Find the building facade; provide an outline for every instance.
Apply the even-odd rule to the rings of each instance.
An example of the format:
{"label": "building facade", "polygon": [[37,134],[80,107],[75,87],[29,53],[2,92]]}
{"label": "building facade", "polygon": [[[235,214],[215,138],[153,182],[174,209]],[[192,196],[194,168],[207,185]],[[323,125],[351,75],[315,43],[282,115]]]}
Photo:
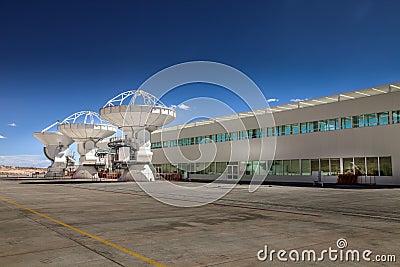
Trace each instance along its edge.
{"label": "building facade", "polygon": [[384,185],[400,185],[400,83],[386,85],[272,107],[260,110],[164,128],[156,131],[152,134],[153,164],[160,172],[180,172],[186,177],[209,180],[218,179],[226,180],[237,179],[248,181],[255,178],[275,182],[314,182],[319,174],[325,183],[336,183],[339,174],[350,173],[359,173],[358,183],[374,183]]}

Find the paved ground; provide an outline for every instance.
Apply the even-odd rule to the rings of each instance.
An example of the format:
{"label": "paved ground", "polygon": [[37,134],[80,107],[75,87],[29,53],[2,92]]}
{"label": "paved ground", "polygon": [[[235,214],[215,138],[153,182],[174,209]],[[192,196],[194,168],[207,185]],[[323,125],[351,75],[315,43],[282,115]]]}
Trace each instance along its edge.
{"label": "paved ground", "polygon": [[[256,253],[267,245],[269,250],[298,250],[301,256],[302,250],[315,250],[318,254],[325,249],[338,249],[336,241],[344,237],[349,245],[341,251],[356,250],[361,252],[368,249],[373,252],[369,258],[374,259],[376,255],[395,255],[398,263],[387,263],[378,265],[397,266],[400,259],[400,189],[334,189],[301,187],[263,186],[254,193],[249,193],[246,185],[240,185],[222,199],[214,203],[199,207],[184,208],[167,205],[148,196],[134,183],[37,184],[22,184],[18,181],[0,181],[0,266],[205,266],[337,266],[339,261],[330,261],[326,253],[324,262],[279,262],[275,253],[273,260],[259,261]],[[194,199],[177,191],[170,190],[161,197],[182,204],[194,203]],[[208,186],[203,198],[207,200],[222,192],[226,185]],[[341,263],[351,266],[378,266],[377,263],[361,261]],[[149,186],[157,191],[165,186],[165,182],[156,182]],[[199,184],[189,183],[193,187]]]}

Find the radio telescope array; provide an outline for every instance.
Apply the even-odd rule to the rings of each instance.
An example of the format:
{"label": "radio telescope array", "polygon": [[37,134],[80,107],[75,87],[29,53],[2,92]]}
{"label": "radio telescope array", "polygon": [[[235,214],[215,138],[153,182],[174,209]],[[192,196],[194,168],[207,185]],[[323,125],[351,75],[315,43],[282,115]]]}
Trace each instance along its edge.
{"label": "radio telescope array", "polygon": [[[49,167],[46,177],[56,177],[63,176],[68,163],[67,156],[68,148],[73,142],[77,142],[77,149],[80,156],[79,165],[72,178],[95,178],[100,170],[104,170],[108,166],[112,166],[112,170],[120,173],[119,181],[155,181],[154,174],[150,166],[153,154],[151,150],[151,133],[158,128],[171,122],[177,117],[174,109],[166,107],[158,98],[142,90],[130,90],[122,93],[109,100],[100,110],[98,114],[92,111],[80,111],[69,116],[61,122],[56,122],[40,132],[35,132],[33,136],[45,145],[44,154],[54,163]],[[108,138],[116,133],[118,128],[123,132],[123,136]],[[48,132],[49,128],[57,126],[58,132]]]}

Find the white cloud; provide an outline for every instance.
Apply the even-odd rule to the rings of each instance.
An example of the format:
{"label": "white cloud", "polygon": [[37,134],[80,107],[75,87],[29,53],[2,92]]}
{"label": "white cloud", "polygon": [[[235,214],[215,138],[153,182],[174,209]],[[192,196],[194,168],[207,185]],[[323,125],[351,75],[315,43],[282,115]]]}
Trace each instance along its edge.
{"label": "white cloud", "polygon": [[175,109],[177,108],[177,105],[171,105],[170,108]]}
{"label": "white cloud", "polygon": [[178,108],[185,110],[189,110],[190,108],[190,107],[182,103],[178,105]]}
{"label": "white cloud", "polygon": [[16,127],[17,126],[16,123],[12,122],[13,123],[8,124],[8,126],[12,127]]}
{"label": "white cloud", "polygon": [[289,100],[292,102],[296,102],[305,101],[309,99],[307,98],[303,99],[295,98],[297,99],[293,99]]}
{"label": "white cloud", "polygon": [[12,155],[8,156],[0,156],[0,165],[10,166],[31,167],[47,167],[49,166],[51,162],[43,156],[41,155]]}
{"label": "white cloud", "polygon": [[277,102],[280,100],[276,98],[269,98],[271,99],[267,99],[268,104],[269,103],[273,102]]}
{"label": "white cloud", "polygon": [[5,139],[6,137],[2,135],[0,135],[0,139]]}

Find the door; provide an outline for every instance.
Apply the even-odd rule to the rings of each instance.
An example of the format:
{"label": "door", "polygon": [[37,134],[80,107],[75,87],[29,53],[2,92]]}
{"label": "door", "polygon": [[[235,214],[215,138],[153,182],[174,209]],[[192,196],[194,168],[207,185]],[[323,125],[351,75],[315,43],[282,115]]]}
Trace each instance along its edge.
{"label": "door", "polygon": [[227,165],[227,179],[238,179],[239,166],[237,165]]}

